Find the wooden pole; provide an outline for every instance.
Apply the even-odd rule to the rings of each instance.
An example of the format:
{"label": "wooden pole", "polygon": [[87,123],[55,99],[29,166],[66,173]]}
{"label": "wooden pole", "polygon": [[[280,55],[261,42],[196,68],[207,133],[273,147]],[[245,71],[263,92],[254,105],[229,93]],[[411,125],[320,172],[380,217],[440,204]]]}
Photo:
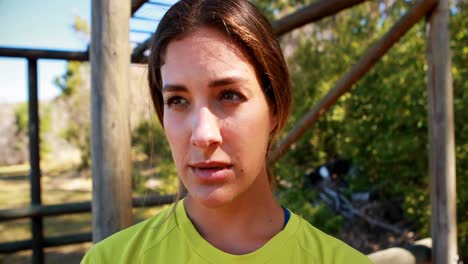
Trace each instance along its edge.
{"label": "wooden pole", "polygon": [[320,0],[298,10],[293,13],[286,16],[271,23],[276,35],[280,36],[304,25],[321,19],[335,14],[345,9],[348,9],[367,0]]}
{"label": "wooden pole", "polygon": [[[38,109],[38,82],[37,59],[28,59],[28,73],[29,87],[28,91],[29,115],[29,138],[30,170],[30,183],[31,187],[30,191],[31,199],[31,206],[41,206],[41,180],[40,157],[40,138],[39,133],[40,129]],[[41,216],[36,216],[31,218],[32,242],[33,255],[32,258],[32,263],[37,264],[44,263],[43,244],[43,222]]]}
{"label": "wooden pole", "polygon": [[415,24],[430,10],[435,6],[437,0],[419,0],[401,19],[377,42],[373,44],[361,58],[338,82],[311,110],[307,112],[304,116],[288,134],[284,140],[280,143],[278,147],[270,156],[270,163],[277,161],[289,148],[296,141],[313,125],[324,112],[334,105],[337,100],[345,93],[366,73],[371,69],[374,64],[378,62],[395,43]]}
{"label": "wooden pole", "polygon": [[449,0],[439,0],[438,5],[429,16],[427,27],[428,88],[428,96],[429,104],[428,108],[429,128],[429,167],[431,178],[431,227],[433,242],[433,264],[444,264],[457,263],[457,234],[456,211],[456,181],[455,158],[454,120],[453,107],[453,92],[451,70],[451,59],[449,25]]}
{"label": "wooden pole", "polygon": [[93,241],[97,242],[122,229],[132,224],[132,205],[130,167],[130,138],[129,115],[129,90],[130,52],[129,35],[130,1],[94,0],[92,4],[92,40],[90,49],[91,67],[91,137],[93,192],[92,206],[93,216]]}

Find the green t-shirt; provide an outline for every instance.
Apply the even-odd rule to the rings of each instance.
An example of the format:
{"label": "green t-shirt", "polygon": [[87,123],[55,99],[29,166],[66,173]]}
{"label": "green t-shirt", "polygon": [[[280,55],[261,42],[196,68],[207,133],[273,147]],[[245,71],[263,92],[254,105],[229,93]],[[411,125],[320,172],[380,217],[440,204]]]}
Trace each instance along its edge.
{"label": "green t-shirt", "polygon": [[345,263],[349,264],[358,263],[371,263],[367,257],[340,241],[326,234],[315,228],[302,218],[292,213],[290,218],[285,228],[264,245],[255,251],[244,255],[234,255],[226,253],[214,247],[201,237],[187,216],[183,202],[178,202],[175,212],[171,214],[171,208],[167,208],[156,216],[115,234],[93,246],[83,259],[81,264],[97,264],[138,263],[142,264],[153,263],[189,263],[197,264],[218,263],[227,264],[234,263],[238,264],[259,263],[279,264],[290,263]]}

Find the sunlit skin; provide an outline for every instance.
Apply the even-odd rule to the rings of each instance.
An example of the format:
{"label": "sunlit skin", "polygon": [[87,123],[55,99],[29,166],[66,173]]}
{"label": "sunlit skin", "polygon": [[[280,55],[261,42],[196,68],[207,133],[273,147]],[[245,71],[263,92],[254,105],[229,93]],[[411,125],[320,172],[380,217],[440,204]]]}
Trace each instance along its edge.
{"label": "sunlit skin", "polygon": [[256,250],[282,229],[284,219],[281,208],[272,194],[268,181],[265,158],[270,135],[276,125],[276,117],[270,109],[261,87],[254,68],[238,47],[223,34],[213,29],[203,27],[169,43],[164,55],[164,63],[161,69],[163,86],[162,91],[164,102],[164,129],[171,148],[174,161],[180,178],[188,190],[188,195],[184,201],[188,215],[202,236],[214,246],[229,253],[242,254]]}

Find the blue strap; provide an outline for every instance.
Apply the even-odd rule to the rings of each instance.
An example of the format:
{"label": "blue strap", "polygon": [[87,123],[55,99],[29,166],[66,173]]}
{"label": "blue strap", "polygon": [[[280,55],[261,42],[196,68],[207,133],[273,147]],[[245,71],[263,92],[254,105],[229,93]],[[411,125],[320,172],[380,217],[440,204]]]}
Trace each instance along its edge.
{"label": "blue strap", "polygon": [[283,206],[282,207],[284,214],[284,224],[283,229],[286,226],[289,220],[291,215],[289,210]]}

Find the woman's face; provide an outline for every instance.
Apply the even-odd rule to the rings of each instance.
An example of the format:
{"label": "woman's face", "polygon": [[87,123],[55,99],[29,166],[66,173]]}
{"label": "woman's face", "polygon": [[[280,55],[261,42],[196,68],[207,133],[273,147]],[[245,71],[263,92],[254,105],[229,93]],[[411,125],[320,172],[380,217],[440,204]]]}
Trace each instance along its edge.
{"label": "woman's face", "polygon": [[236,45],[221,33],[211,28],[201,28],[180,39],[170,42],[167,47],[161,72],[163,86],[162,91],[164,102],[164,115],[163,119],[165,131],[179,176],[189,192],[189,197],[208,207],[217,207],[225,205],[248,192],[261,195],[261,191],[269,187],[265,163],[265,158],[270,134],[276,125],[276,119],[270,110],[253,67]]}

